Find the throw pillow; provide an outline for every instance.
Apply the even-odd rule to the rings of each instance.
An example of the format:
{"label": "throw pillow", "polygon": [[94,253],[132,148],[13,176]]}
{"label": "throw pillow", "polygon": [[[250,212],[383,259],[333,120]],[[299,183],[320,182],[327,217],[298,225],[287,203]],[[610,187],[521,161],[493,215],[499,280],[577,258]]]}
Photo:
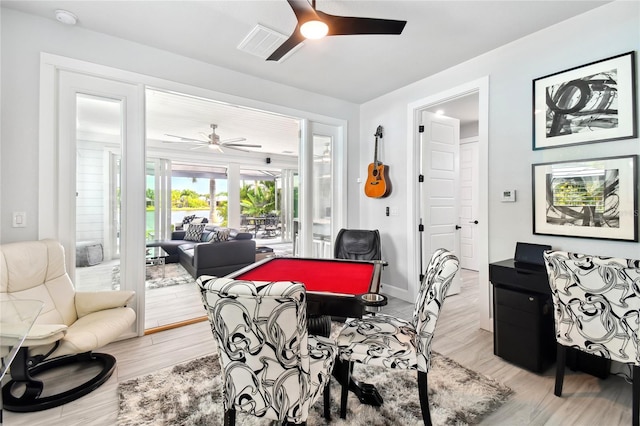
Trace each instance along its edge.
{"label": "throw pillow", "polygon": [[190,224],[195,218],[196,216],[194,213],[193,215],[189,215],[184,217],[182,223],[184,225]]}
{"label": "throw pillow", "polygon": [[199,224],[204,223],[204,219],[206,218],[201,217],[197,217],[193,219],[192,219],[190,223],[191,224]]}
{"label": "throw pillow", "polygon": [[206,224],[190,224],[185,234],[184,240],[191,241],[195,241],[199,242],[200,240]]}
{"label": "throw pillow", "polygon": [[214,231],[212,231],[213,237],[210,242],[212,243],[224,241],[229,241],[230,229],[221,228]]}

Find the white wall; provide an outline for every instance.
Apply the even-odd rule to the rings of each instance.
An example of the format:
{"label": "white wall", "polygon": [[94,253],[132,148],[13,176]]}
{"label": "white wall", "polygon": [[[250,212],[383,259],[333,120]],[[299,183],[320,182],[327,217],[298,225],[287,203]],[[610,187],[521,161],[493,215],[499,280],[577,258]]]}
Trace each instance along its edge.
{"label": "white wall", "polygon": [[[531,164],[535,163],[640,153],[639,138],[626,140],[536,151],[532,151],[532,79],[637,49],[640,45],[640,2],[619,1],[604,6],[521,39],[459,65],[363,104],[361,108],[360,130],[360,164],[349,164],[357,175],[349,181],[350,193],[357,194],[360,202],[360,228],[378,228],[382,234],[384,257],[391,265],[384,280],[387,290],[391,285],[402,291],[415,283],[415,277],[408,275],[408,260],[415,253],[408,253],[407,242],[418,234],[408,235],[406,225],[412,214],[405,208],[410,202],[409,197],[417,179],[408,182],[405,170],[410,162],[412,135],[407,134],[408,119],[407,110],[409,104],[489,75],[489,193],[480,195],[488,198],[489,214],[489,262],[513,257],[516,241],[551,244],[555,248],[594,254],[640,258],[640,243],[635,243],[532,235]],[[366,198],[356,177],[366,178],[366,167],[373,155],[373,134],[379,124],[385,126],[384,142],[380,148],[380,160],[390,166],[390,178],[394,188],[392,194],[384,200]],[[508,189],[516,189],[518,201],[514,203],[500,203],[499,195],[508,181]],[[385,216],[385,206],[399,206],[400,216]]]}
{"label": "white wall", "polygon": [[[355,141],[358,137],[359,110],[357,105],[337,99],[315,94],[203,63],[192,59],[81,28],[64,26],[52,19],[45,19],[3,8],[0,17],[1,29],[1,125],[0,180],[2,187],[0,194],[0,240],[4,243],[38,238],[38,145],[40,52],[59,55],[199,87],[243,98],[348,121],[348,139]],[[11,228],[11,213],[15,211],[24,211],[27,215],[27,228]],[[350,223],[357,221],[357,202],[350,203],[347,216]],[[357,145],[349,144],[349,158],[356,158],[359,152]]]}

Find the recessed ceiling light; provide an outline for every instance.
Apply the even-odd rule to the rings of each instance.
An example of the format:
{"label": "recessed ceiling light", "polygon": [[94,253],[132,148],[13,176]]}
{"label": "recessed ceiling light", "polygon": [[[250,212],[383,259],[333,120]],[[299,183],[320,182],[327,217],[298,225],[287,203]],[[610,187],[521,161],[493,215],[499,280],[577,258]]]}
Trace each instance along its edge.
{"label": "recessed ceiling light", "polygon": [[62,23],[68,25],[75,25],[77,22],[77,16],[72,13],[65,10],[60,9],[55,11],[55,15],[56,19],[57,20]]}

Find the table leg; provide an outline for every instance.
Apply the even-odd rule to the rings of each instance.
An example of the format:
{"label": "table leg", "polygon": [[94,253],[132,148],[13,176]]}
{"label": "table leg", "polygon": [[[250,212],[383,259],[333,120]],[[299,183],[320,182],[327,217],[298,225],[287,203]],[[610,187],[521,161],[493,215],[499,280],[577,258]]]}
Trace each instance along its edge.
{"label": "table leg", "polygon": [[[350,373],[349,378],[349,391],[353,392],[358,397],[359,401],[363,404],[379,407],[383,404],[383,399],[374,385],[361,382],[354,378]],[[343,387],[346,374],[345,369],[350,368],[349,363],[338,359],[336,362],[333,372],[333,376]]]}
{"label": "table leg", "polygon": [[[358,398],[362,404],[374,406],[382,406],[383,400],[375,386],[367,383],[363,383],[354,378],[351,374],[347,376],[345,369],[349,367],[349,363],[337,359],[332,373],[341,386],[344,384],[345,378],[349,377],[349,391],[353,392]],[[308,319],[308,329],[310,334],[329,337],[331,329],[331,317],[326,314],[321,316],[310,316]]]}

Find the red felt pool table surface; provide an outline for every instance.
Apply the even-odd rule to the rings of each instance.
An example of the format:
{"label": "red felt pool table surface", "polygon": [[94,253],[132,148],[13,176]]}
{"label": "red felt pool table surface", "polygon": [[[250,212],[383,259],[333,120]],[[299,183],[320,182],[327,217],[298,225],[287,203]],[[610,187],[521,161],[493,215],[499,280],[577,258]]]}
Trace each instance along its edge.
{"label": "red felt pool table surface", "polygon": [[375,262],[367,262],[331,259],[283,258],[271,258],[247,267],[235,274],[229,275],[236,279],[241,279],[255,281],[295,281],[303,283],[307,291],[357,295],[370,292],[378,292],[380,277],[380,264]]}

